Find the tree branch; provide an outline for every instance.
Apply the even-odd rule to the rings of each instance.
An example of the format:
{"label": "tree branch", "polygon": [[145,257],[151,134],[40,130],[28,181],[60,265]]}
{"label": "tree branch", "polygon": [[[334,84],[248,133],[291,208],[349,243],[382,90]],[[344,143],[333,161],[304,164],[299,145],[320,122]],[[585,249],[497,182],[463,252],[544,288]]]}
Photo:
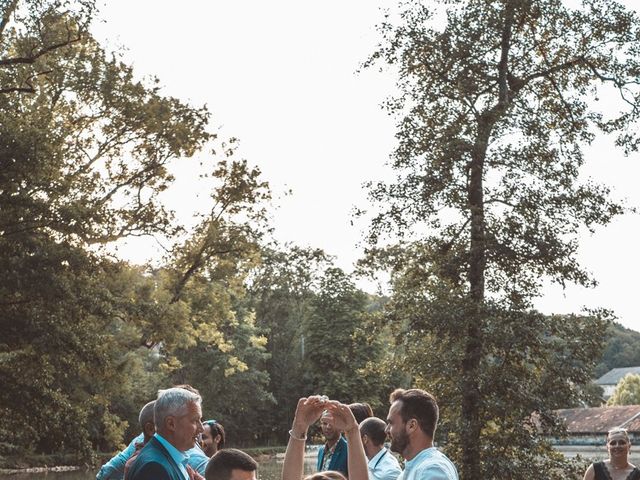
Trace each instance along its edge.
{"label": "tree branch", "polygon": [[77,42],[81,40],[83,36],[79,35],[75,38],[67,37],[67,40],[44,47],[37,52],[29,56],[0,59],[0,67],[7,66],[11,66],[21,64],[33,64],[37,59],[50,52]]}

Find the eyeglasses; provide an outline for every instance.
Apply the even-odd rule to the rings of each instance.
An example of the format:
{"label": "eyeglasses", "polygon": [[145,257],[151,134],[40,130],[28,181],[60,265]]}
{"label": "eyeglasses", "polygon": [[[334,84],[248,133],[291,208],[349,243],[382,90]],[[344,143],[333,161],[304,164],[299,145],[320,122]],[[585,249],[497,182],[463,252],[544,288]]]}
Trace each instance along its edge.
{"label": "eyeglasses", "polygon": [[211,427],[218,423],[217,420],[211,419],[213,420],[207,420],[203,422],[202,421],[203,425],[207,425]]}

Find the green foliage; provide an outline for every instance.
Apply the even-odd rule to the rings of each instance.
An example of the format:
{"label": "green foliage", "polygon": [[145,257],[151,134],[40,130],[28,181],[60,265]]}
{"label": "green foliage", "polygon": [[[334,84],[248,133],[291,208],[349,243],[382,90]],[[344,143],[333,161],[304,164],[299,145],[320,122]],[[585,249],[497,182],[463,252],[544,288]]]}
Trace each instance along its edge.
{"label": "green foliage", "polygon": [[636,405],[640,404],[640,375],[634,374],[627,374],[618,384],[613,394],[606,403],[609,405]]}
{"label": "green foliage", "polygon": [[[0,263],[4,273],[0,283],[0,382],[6,386],[0,394],[0,435],[6,452],[44,452],[74,451],[87,460],[95,447],[111,450],[121,444],[123,432],[138,433],[137,412],[169,379],[168,374],[176,368],[175,351],[195,345],[197,336],[220,349],[231,344],[208,317],[234,318],[226,289],[239,282],[237,272],[254,264],[269,189],[245,162],[225,159],[212,168],[212,211],[190,237],[180,243],[176,234],[183,231],[160,201],[158,196],[174,180],[167,168],[171,162],[193,154],[214,137],[205,130],[209,115],[205,108],[195,108],[160,94],[157,81],[136,81],[132,69],[101,48],[86,30],[95,10],[91,1],[3,1],[0,28]],[[166,266],[152,273],[114,260],[95,247],[130,235],[161,234],[177,245]],[[197,276],[211,283],[204,306],[182,299],[184,288]]]}
{"label": "green foliage", "polygon": [[333,265],[331,259],[320,250],[289,247],[282,249],[276,247],[263,250],[262,262],[251,278],[247,303],[256,313],[256,325],[265,333],[269,355],[265,365],[270,379],[269,388],[277,405],[265,412],[260,424],[266,427],[262,435],[265,441],[285,442],[298,397],[314,393],[322,393],[346,401],[367,401],[375,407],[387,402],[380,397],[387,394],[385,359],[387,351],[382,348],[383,342],[391,339],[379,322],[380,299],[371,297],[355,287],[351,278]]}
{"label": "green foliage", "polygon": [[613,323],[607,330],[606,334],[607,342],[600,361],[597,366],[594,375],[596,378],[601,376],[614,368],[629,367],[640,365],[640,333],[623,327],[617,323]]}
{"label": "green foliage", "polygon": [[[394,313],[409,352],[432,351],[439,342],[449,362],[436,374],[437,356],[414,357],[416,381],[424,378],[441,398],[454,401],[451,448],[464,480],[483,478],[524,478],[542,470],[557,479],[561,473],[537,468],[554,457],[534,433],[517,437],[516,432],[533,412],[545,413],[555,404],[547,393],[558,387],[573,402],[583,397],[580,388],[593,368],[606,324],[599,315],[548,319],[531,311],[532,299],[540,293],[544,280],[590,286],[595,282],[576,261],[578,235],[609,222],[625,209],[610,197],[609,188],[579,178],[584,149],[598,132],[615,134],[617,144],[627,152],[637,151],[640,96],[637,80],[640,29],[637,17],[615,2],[585,0],[574,9],[559,0],[529,1],[493,1],[404,2],[398,20],[390,16],[380,29],[385,40],[366,65],[384,61],[399,71],[399,96],[386,104],[399,119],[398,146],[392,157],[396,181],[371,185],[371,199],[381,207],[370,228],[371,256],[380,258],[394,269]],[[593,99],[617,93],[620,111],[603,113]],[[387,251],[374,248],[388,234],[397,234],[404,243]],[[568,373],[558,372],[552,364],[560,359],[568,364]],[[570,385],[553,378],[554,372],[577,383]],[[520,450],[511,450],[507,444],[511,437]]]}
{"label": "green foliage", "polygon": [[379,392],[383,387],[377,378],[367,367],[382,358],[382,346],[381,339],[371,334],[369,327],[372,321],[367,315],[368,297],[364,292],[356,288],[351,278],[338,268],[333,267],[326,270],[321,278],[318,292],[311,304],[311,312],[304,325],[305,348],[303,362],[304,377],[306,386],[306,394],[324,394],[347,403],[368,401],[379,404]]}

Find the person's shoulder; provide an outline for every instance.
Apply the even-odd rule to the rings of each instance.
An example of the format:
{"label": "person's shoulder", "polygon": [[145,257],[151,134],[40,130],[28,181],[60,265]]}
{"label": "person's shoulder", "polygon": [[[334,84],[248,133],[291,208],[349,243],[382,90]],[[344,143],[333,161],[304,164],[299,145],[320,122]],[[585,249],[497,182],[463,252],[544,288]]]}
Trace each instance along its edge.
{"label": "person's shoulder", "polygon": [[162,445],[153,438],[139,451],[138,457],[141,462],[150,462],[163,463],[166,458],[166,451]]}
{"label": "person's shoulder", "polygon": [[422,461],[420,465],[416,467],[416,478],[432,480],[457,480],[458,478],[457,471],[452,461],[444,454],[438,450],[435,450]]}
{"label": "person's shoulder", "polygon": [[392,451],[387,451],[383,458],[383,462],[382,463],[388,468],[394,469],[401,470],[400,464],[398,460],[391,452]]}

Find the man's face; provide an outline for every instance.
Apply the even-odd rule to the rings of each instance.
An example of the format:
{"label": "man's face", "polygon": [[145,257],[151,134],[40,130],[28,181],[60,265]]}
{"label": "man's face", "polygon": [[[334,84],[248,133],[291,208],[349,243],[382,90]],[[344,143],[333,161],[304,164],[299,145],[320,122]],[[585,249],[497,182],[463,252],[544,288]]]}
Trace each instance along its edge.
{"label": "man's face", "polygon": [[622,458],[626,459],[629,453],[630,449],[630,444],[626,436],[622,433],[615,433],[608,436],[607,444],[607,448],[609,453],[610,459]]}
{"label": "man's face", "polygon": [[321,429],[326,441],[331,442],[335,441],[339,438],[340,432],[335,429],[334,424],[334,420],[331,414],[324,414],[321,418],[320,423]]}
{"label": "man's face", "polygon": [[[211,425],[207,424],[203,426],[204,428],[202,435],[202,448],[205,454],[210,457],[217,451],[216,445],[219,440],[218,438],[214,438],[212,430]],[[218,435],[215,436],[218,437]]]}
{"label": "man's face", "polygon": [[182,414],[174,417],[173,445],[180,451],[185,451],[194,447],[197,441],[199,436],[203,431],[203,426],[201,422],[202,413],[200,405],[194,402],[187,403],[187,410]]}
{"label": "man's face", "polygon": [[401,401],[397,400],[391,406],[387,418],[387,426],[385,430],[391,441],[390,447],[392,451],[401,454],[404,452],[409,444],[409,437],[406,431],[406,422],[403,421],[400,411],[402,406]]}
{"label": "man's face", "polygon": [[232,469],[231,472],[230,480],[256,480],[256,471],[247,471],[240,469]]}

